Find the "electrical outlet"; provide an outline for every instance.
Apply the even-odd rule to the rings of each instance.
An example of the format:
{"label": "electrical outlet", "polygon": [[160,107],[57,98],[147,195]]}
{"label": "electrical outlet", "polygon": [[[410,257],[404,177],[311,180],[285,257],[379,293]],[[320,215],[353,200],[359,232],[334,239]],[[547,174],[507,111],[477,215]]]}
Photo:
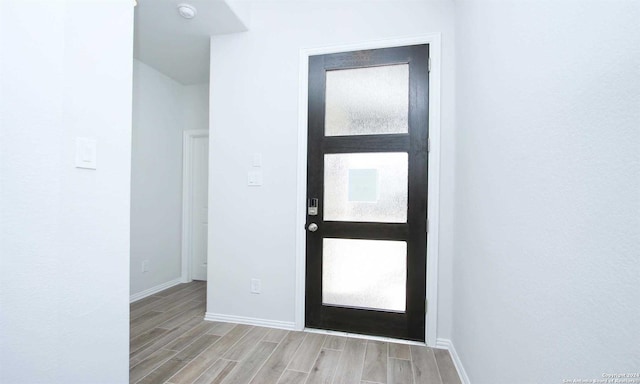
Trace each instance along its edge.
{"label": "electrical outlet", "polygon": [[261,281],[260,279],[252,278],[250,284],[250,292],[254,294],[260,294],[261,292]]}
{"label": "electrical outlet", "polygon": [[149,271],[149,260],[146,260],[142,261],[142,272],[145,273]]}

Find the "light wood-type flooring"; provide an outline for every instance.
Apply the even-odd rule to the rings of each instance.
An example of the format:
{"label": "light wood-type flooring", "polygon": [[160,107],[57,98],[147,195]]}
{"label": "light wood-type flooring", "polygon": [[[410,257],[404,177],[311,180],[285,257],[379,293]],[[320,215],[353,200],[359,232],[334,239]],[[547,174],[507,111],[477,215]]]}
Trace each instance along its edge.
{"label": "light wood-type flooring", "polygon": [[460,384],[459,379],[448,351],[418,346],[311,333],[291,331],[236,324],[204,321],[206,284],[201,281],[176,286],[130,304],[130,383],[165,383],[280,384],[371,384],[375,383],[388,384]]}

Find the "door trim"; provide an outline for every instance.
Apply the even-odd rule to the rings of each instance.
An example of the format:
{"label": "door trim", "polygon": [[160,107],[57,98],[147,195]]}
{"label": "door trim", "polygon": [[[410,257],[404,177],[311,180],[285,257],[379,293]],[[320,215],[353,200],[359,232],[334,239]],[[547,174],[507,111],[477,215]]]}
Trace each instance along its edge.
{"label": "door trim", "polygon": [[427,270],[426,297],[428,304],[426,319],[425,341],[428,346],[435,347],[437,335],[438,243],[439,223],[440,130],[441,33],[386,40],[371,41],[344,45],[301,49],[299,59],[299,101],[297,174],[296,223],[296,272],[295,295],[295,322],[297,331],[305,328],[305,278],[306,232],[304,228],[306,221],[307,147],[308,70],[309,56],[344,52],[422,44],[429,44],[431,63],[429,97],[429,132],[430,141],[428,185],[428,208],[429,232],[427,236]]}
{"label": "door trim", "polygon": [[193,171],[192,156],[194,140],[198,138],[209,137],[209,130],[185,130],[183,133],[183,162],[182,193],[182,226],[181,263],[182,267],[181,274],[181,283],[187,283],[192,281],[191,274],[191,244],[192,232],[191,223],[192,207],[193,203],[191,198],[192,194],[192,185]]}

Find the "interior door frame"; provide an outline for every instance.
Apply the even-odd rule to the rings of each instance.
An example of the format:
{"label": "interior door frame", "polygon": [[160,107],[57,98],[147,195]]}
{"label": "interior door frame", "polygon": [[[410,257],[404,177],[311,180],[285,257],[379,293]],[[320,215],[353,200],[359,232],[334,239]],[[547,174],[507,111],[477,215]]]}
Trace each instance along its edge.
{"label": "interior door frame", "polygon": [[194,140],[205,137],[209,138],[209,130],[185,130],[183,133],[183,162],[182,193],[182,216],[181,259],[181,283],[187,283],[192,281],[192,276],[191,269],[192,259],[191,255],[192,233],[191,223],[193,207],[192,195],[193,167],[193,163],[192,159]]}
{"label": "interior door frame", "polygon": [[372,41],[343,45],[301,49],[299,59],[299,103],[297,173],[296,224],[296,267],[295,300],[295,326],[297,330],[303,330],[305,326],[306,232],[305,227],[306,222],[307,178],[307,144],[308,78],[309,56],[364,50],[397,47],[422,44],[429,44],[430,56],[429,89],[429,136],[430,142],[428,180],[428,197],[427,217],[429,224],[429,231],[427,235],[427,271],[426,294],[427,306],[425,336],[426,345],[436,347],[437,328],[438,249],[439,217],[440,141],[440,105],[441,57],[441,33],[432,34],[386,40]]}

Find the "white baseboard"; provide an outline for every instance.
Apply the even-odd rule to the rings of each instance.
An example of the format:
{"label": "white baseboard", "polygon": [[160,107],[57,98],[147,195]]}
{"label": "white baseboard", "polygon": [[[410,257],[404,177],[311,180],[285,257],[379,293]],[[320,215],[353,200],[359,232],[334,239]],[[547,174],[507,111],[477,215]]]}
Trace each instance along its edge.
{"label": "white baseboard", "polygon": [[178,278],[156,286],[130,296],[130,303],[137,301],[161,291],[172,287],[182,283],[182,279]]}
{"label": "white baseboard", "polygon": [[442,349],[446,349],[449,351],[456,369],[459,375],[462,384],[471,384],[465,370],[459,357],[451,340],[447,339],[438,338],[436,341],[436,348]]}
{"label": "white baseboard", "polygon": [[288,322],[256,318],[236,316],[220,314],[210,312],[206,312],[204,319],[208,321],[213,321],[233,323],[242,324],[265,327],[282,329],[287,330],[296,330],[295,322]]}

